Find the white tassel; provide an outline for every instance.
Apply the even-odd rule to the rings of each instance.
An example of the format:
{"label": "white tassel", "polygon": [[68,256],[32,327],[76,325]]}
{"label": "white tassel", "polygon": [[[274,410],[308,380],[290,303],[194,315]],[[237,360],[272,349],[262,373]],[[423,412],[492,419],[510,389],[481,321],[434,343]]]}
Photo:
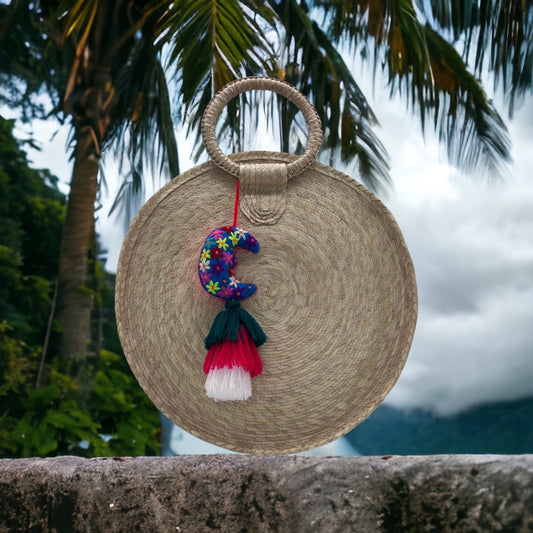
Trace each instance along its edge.
{"label": "white tassel", "polygon": [[230,369],[226,367],[217,369],[213,368],[209,370],[205,384],[206,395],[216,401],[248,400],[252,393],[252,389],[250,373],[238,365]]}

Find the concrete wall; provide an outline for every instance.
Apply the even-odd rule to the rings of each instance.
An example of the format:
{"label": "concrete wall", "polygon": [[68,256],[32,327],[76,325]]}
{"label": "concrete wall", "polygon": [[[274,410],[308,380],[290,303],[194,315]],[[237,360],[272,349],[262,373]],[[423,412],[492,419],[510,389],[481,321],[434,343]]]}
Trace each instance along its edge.
{"label": "concrete wall", "polygon": [[533,455],[513,456],[457,456],[318,458],[297,456],[279,457],[261,457],[220,455],[168,458],[128,458],[84,459],[73,457],[42,459],[0,460],[0,532],[179,532],[344,532],[450,532],[533,532]]}

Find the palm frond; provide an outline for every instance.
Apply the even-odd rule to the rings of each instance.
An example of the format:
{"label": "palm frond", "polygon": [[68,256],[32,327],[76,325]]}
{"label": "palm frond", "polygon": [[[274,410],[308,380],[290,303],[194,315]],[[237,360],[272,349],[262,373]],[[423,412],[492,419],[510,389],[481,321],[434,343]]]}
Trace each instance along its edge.
{"label": "palm frond", "polygon": [[61,39],[62,46],[70,36],[75,40],[75,55],[64,95],[64,100],[67,101],[75,87],[79,74],[82,55],[85,49],[94,24],[99,7],[99,0],[78,0],[66,11],[65,20],[62,22],[63,32]]}
{"label": "palm frond", "polygon": [[[441,36],[426,22],[421,11],[425,4],[420,1],[417,12],[412,0],[391,0],[374,4],[374,22],[370,26],[370,3],[353,0],[344,0],[342,5],[349,3],[358,5],[357,17],[347,16],[344,11],[338,9],[330,13],[332,31],[342,32],[333,37],[353,36],[363,34],[356,26],[369,25],[367,41],[371,42],[374,61],[381,62],[388,73],[391,93],[398,93],[408,98],[411,109],[418,110],[423,131],[429,118],[447,149],[450,163],[466,170],[476,169],[492,176],[505,174],[507,163],[511,160],[509,135],[503,122],[493,105],[488,99],[480,83],[468,70],[463,59],[451,44]],[[449,11],[443,10],[441,17],[454,17],[454,10],[450,7]],[[341,16],[341,20],[333,19]]]}
{"label": "palm frond", "polygon": [[140,202],[138,195],[144,195],[144,188],[136,184],[135,177],[149,174],[155,180],[167,180],[179,174],[179,160],[169,93],[165,73],[160,61],[160,48],[150,35],[144,35],[130,50],[130,55],[126,63],[119,72],[116,80],[117,98],[117,106],[124,111],[110,126],[107,137],[113,146],[113,150],[119,162],[120,173],[123,177],[123,185],[119,194],[122,199],[124,220],[129,222],[129,211]]}
{"label": "palm frond", "polygon": [[322,9],[327,15],[325,20],[330,34],[335,38],[342,36],[347,38],[350,44],[358,45],[372,37],[379,45],[385,40],[387,31],[387,20],[390,8],[387,0],[338,0],[334,1],[326,0],[314,0],[313,5]]}
{"label": "palm frond", "polygon": [[508,99],[509,112],[511,116],[525,94],[533,89],[533,2],[521,0],[431,0],[426,7],[428,15],[435,23],[435,27],[450,31],[455,40],[461,40],[464,44],[463,58],[467,61],[472,57],[474,58],[474,71],[478,76],[486,69],[493,72],[496,86],[500,83]]}
{"label": "palm frond", "polygon": [[[426,25],[425,34],[432,63],[432,71],[435,88],[435,109],[434,113],[440,137],[446,144],[450,161],[462,169],[485,172],[492,177],[504,175],[511,158],[510,154],[511,144],[506,126],[476,78],[469,72],[457,51],[437,33]],[[444,84],[446,90],[441,90]]]}
{"label": "palm frond", "polygon": [[[216,91],[236,78],[264,73],[264,57],[273,54],[270,45],[264,36],[264,28],[269,26],[273,12],[259,2],[249,0],[241,2],[237,0],[193,0],[186,3],[177,2],[171,6],[169,15],[165,23],[169,40],[169,65],[175,69],[178,83],[180,102],[183,106],[183,116],[187,119],[189,130],[199,131],[199,125],[204,108]],[[228,104],[229,118],[221,126],[225,134],[234,140],[243,134],[239,130],[238,101]],[[202,152],[198,133],[196,138],[197,154]]]}
{"label": "palm frond", "polygon": [[145,181],[143,173],[133,165],[130,171],[122,182],[116,195],[108,214],[110,215],[114,213],[122,219],[124,228],[127,229],[131,221],[144,202],[145,194]]}
{"label": "palm frond", "polygon": [[114,144],[117,157],[122,154],[121,163],[126,153],[128,159],[134,158],[139,169],[145,169],[153,175],[164,174],[165,179],[179,174],[179,163],[168,89],[165,74],[159,59],[157,49],[152,46],[152,41],[148,37],[139,45],[117,77],[116,86],[119,100],[118,105],[125,110],[124,114],[110,127],[108,137]]}
{"label": "palm frond", "polygon": [[[296,86],[311,99],[320,116],[324,129],[324,139],[322,157],[332,163],[337,160],[347,165],[358,164],[361,177],[365,184],[375,191],[383,190],[390,181],[388,158],[387,152],[372,128],[377,124],[377,119],[364,95],[341,56],[337,51],[330,38],[318,23],[312,19],[305,3],[292,0],[282,0],[272,5],[283,24],[283,29],[280,33],[284,45],[280,56],[284,61],[283,70],[285,79]],[[281,126],[282,150],[289,151],[289,130],[293,122],[305,132],[295,108],[280,101],[283,119]],[[301,146],[305,143],[296,135],[294,142]]]}

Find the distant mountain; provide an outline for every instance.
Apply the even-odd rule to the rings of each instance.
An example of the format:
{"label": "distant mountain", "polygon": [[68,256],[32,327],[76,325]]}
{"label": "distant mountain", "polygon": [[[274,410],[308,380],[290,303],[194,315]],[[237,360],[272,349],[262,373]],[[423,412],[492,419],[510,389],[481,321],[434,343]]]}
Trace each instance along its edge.
{"label": "distant mountain", "polygon": [[449,453],[462,454],[481,454],[485,453],[510,454],[533,453],[533,397],[516,401],[485,404],[450,417],[441,417],[424,410],[401,410],[385,405],[378,407],[375,412],[345,437],[362,455],[419,455]]}

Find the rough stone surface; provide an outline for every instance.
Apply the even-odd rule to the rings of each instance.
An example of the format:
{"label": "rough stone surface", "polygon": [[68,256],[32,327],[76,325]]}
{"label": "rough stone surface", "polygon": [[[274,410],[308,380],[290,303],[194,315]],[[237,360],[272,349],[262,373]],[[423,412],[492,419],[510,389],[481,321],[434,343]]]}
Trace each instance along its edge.
{"label": "rough stone surface", "polygon": [[128,458],[86,459],[71,457],[36,459],[0,460],[0,532],[210,532],[363,532],[499,532],[533,532],[533,455],[511,456],[456,456],[319,458],[295,456],[261,457],[219,455],[169,458]]}

